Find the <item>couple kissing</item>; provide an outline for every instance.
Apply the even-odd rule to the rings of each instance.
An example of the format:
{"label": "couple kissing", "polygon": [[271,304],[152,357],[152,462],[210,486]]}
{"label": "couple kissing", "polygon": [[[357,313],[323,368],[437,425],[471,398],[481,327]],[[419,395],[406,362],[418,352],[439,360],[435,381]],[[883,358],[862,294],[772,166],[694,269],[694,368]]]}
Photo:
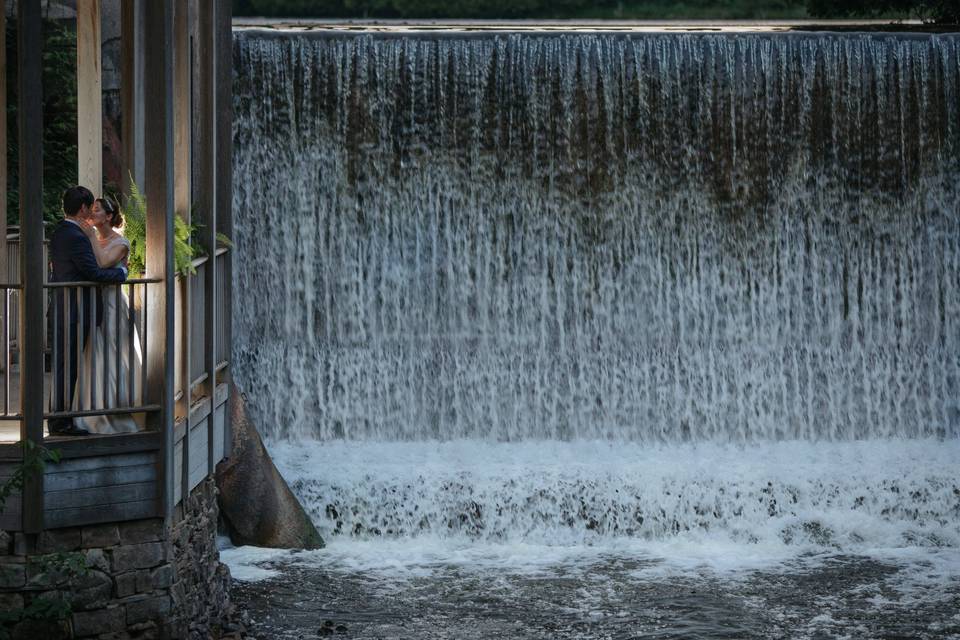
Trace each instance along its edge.
{"label": "couple kissing", "polygon": [[[129,303],[121,293],[106,291],[103,287],[86,284],[51,289],[50,317],[54,327],[52,334],[56,344],[51,404],[52,413],[80,412],[133,405],[133,394],[129,388],[130,369],[140,367],[138,341],[122,340],[108,329],[119,326],[119,320],[129,319]],[[127,279],[130,243],[121,233],[123,218],[118,206],[106,198],[95,198],[90,189],[75,185],[64,192],[62,201],[64,217],[49,239],[50,283],[101,283],[105,285],[119,285]],[[57,416],[49,421],[48,428],[51,435],[83,436],[93,433],[118,433],[138,431],[138,425],[129,413],[72,417]],[[120,370],[111,370],[110,363],[121,362]]]}

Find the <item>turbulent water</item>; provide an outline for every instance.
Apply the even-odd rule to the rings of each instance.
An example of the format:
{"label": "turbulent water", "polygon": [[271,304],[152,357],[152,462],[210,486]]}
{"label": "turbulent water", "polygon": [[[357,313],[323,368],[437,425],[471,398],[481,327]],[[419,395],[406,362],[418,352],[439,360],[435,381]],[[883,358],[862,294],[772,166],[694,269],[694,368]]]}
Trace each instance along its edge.
{"label": "turbulent water", "polygon": [[[845,34],[346,34],[249,30],[235,33],[234,175],[236,228],[235,375],[284,472],[333,546],[311,566],[334,572],[334,592],[363,592],[349,577],[391,570],[427,581],[421,605],[442,598],[429,576],[463,566],[511,572],[532,566],[597,566],[568,558],[586,550],[629,563],[751,568],[754,561],[845,554],[854,601],[885,575],[931,566],[942,579],[923,598],[883,596],[893,606],[930,605],[910,634],[933,637],[960,632],[960,621],[946,614],[960,594],[960,37]],[[600,570],[628,591],[640,570],[622,571]],[[732,636],[777,637],[770,620]],[[450,637],[491,637],[452,619]],[[625,637],[615,628],[604,636],[544,632],[546,637]],[[834,626],[845,633],[869,622],[855,617]],[[613,598],[609,614],[631,605]],[[541,637],[529,629],[506,637]]]}

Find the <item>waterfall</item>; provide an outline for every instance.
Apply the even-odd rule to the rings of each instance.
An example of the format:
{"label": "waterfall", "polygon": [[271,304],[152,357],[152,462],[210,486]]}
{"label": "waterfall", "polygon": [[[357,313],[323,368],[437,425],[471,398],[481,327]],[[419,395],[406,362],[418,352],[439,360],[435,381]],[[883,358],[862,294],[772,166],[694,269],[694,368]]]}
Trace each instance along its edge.
{"label": "waterfall", "polygon": [[235,373],[261,426],[270,436],[349,441],[524,440],[673,442],[842,441],[885,437],[954,438],[960,433],[960,40],[955,36],[622,34],[425,36],[334,35],[250,30],[235,33],[234,169],[236,233]]}

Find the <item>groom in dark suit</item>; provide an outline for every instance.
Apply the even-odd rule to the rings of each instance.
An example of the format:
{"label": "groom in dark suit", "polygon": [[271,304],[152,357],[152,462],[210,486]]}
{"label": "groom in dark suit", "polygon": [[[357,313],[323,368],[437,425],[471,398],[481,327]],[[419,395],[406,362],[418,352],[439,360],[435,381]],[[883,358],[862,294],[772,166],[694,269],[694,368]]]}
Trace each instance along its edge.
{"label": "groom in dark suit", "polygon": [[[127,270],[122,267],[104,269],[99,267],[90,240],[84,230],[95,198],[90,190],[81,186],[73,186],[63,193],[63,219],[50,237],[49,254],[52,270],[50,282],[73,282],[88,281],[110,283],[120,283],[126,280]],[[51,289],[50,321],[56,318],[54,337],[57,346],[53,390],[52,413],[70,411],[78,374],[77,350],[85,345],[91,333],[90,304],[96,304],[95,314],[97,326],[101,322],[102,308],[99,292],[91,297],[91,287],[83,287],[82,292],[82,318],[73,289]],[[57,418],[49,422],[50,435],[88,435],[88,431],[74,425],[70,418]],[[65,290],[70,301],[64,304]]]}

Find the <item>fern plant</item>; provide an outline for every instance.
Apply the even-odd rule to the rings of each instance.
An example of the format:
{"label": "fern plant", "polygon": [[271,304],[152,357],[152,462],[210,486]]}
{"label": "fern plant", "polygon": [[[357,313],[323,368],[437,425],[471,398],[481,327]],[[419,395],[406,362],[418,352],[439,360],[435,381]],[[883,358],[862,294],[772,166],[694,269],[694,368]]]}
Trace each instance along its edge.
{"label": "fern plant", "polygon": [[[128,265],[131,277],[141,276],[145,273],[146,247],[146,227],[147,205],[145,198],[131,176],[129,194],[123,212],[125,221],[124,234],[131,244]],[[174,266],[176,275],[184,275],[196,273],[192,264],[194,249],[190,243],[190,238],[195,226],[186,223],[180,215],[175,215],[174,220]]]}

